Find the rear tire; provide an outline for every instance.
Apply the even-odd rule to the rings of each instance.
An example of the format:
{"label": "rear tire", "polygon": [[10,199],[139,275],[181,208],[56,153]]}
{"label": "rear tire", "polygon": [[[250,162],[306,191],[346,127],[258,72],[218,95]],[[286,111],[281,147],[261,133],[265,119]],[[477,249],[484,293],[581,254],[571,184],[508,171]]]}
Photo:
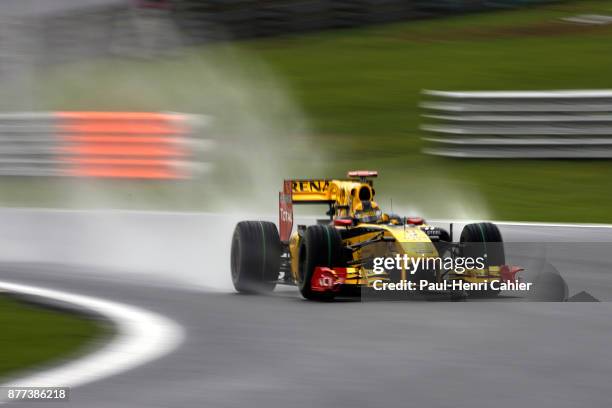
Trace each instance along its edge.
{"label": "rear tire", "polygon": [[238,292],[245,293],[269,293],[275,288],[280,272],[281,243],[275,223],[259,221],[242,221],[236,225],[232,240],[231,255],[231,273],[233,285]]}
{"label": "rear tire", "polygon": [[[460,238],[462,244],[462,256],[473,258],[483,257],[485,260],[485,266],[500,266],[505,264],[505,255],[502,236],[497,226],[492,223],[476,223],[472,224],[467,224],[463,229]],[[499,295],[500,290],[489,289],[485,291],[469,292],[474,296],[486,296],[490,297]]]}
{"label": "rear tire", "polygon": [[319,266],[326,267],[342,267],[346,265],[344,257],[344,250],[340,233],[337,229],[327,225],[314,225],[307,228],[302,239],[299,251],[299,280],[298,285],[300,292],[304,298],[312,300],[331,300],[335,297],[335,293],[323,292],[315,292],[311,290],[311,281],[315,267]]}

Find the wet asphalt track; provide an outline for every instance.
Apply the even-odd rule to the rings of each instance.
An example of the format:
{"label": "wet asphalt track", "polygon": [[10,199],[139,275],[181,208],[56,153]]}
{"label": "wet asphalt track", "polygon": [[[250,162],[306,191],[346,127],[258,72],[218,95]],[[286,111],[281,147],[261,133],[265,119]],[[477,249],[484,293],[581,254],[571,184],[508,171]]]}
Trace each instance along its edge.
{"label": "wet asphalt track", "polygon": [[[227,267],[214,259],[226,257],[222,243],[231,233],[232,219],[202,215],[84,213],[11,211],[0,214],[3,221],[0,279],[66,290],[137,305],[164,315],[184,325],[188,339],[175,353],[129,372],[73,390],[70,404],[44,406],[103,407],[372,407],[377,406],[432,407],[609,407],[612,396],[610,381],[612,377],[612,303],[533,303],[511,299],[457,303],[435,302],[359,302],[313,303],[302,300],[294,289],[286,288],[269,297],[240,296],[225,288]],[[571,241],[612,242],[612,229],[594,228],[577,229],[515,226],[501,228],[507,241],[566,241],[535,251],[555,266],[570,285],[570,295],[584,289],[604,300],[612,299],[607,244],[575,245]],[[203,289],[206,273],[214,279],[216,290]],[[124,225],[122,235],[109,234],[112,225]],[[91,257],[97,244],[99,260]],[[160,253],[163,246],[175,256]],[[143,269],[148,262],[155,275]],[[126,268],[117,267],[124,257]]]}

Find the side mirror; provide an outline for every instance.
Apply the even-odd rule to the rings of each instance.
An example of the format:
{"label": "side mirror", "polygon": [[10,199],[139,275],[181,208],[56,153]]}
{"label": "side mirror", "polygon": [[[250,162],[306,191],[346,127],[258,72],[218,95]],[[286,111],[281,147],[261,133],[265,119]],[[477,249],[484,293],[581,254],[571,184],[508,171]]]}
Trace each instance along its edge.
{"label": "side mirror", "polygon": [[344,218],[335,218],[333,222],[335,226],[342,226],[346,227],[354,225],[353,224],[353,219],[351,218],[346,218],[342,217]]}
{"label": "side mirror", "polygon": [[424,219],[420,217],[408,217],[406,220],[406,224],[413,225],[420,225],[424,224]]}

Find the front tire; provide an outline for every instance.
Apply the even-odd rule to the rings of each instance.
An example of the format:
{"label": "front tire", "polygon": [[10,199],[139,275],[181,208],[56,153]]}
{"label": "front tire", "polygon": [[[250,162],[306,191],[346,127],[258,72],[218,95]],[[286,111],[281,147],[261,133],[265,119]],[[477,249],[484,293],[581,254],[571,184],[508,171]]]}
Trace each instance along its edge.
{"label": "front tire", "polygon": [[277,228],[274,223],[261,221],[242,221],[236,225],[232,239],[231,256],[231,274],[234,287],[239,293],[269,293],[275,288],[280,272],[281,244]]}
{"label": "front tire", "polygon": [[300,292],[304,298],[312,300],[330,300],[335,297],[335,293],[325,292],[314,292],[311,288],[311,281],[315,267],[319,266],[332,268],[345,266],[345,262],[343,254],[343,248],[341,235],[337,229],[327,225],[314,225],[307,228],[302,239],[299,251],[299,278],[298,285]]}
{"label": "front tire", "polygon": [[[462,245],[462,256],[473,258],[483,257],[485,260],[485,266],[500,266],[505,264],[505,253],[503,245],[503,238],[498,228],[494,223],[481,223],[467,224],[463,229],[460,238],[460,242]],[[472,296],[489,297],[499,296],[500,290],[489,289],[485,291],[471,292]]]}

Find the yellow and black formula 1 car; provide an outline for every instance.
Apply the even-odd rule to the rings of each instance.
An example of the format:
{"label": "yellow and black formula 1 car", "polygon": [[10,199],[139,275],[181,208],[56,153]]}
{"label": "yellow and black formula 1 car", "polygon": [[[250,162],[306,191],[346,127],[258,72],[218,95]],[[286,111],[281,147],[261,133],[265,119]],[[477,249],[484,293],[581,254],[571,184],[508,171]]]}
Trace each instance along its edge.
{"label": "yellow and black formula 1 car", "polygon": [[[465,283],[515,282],[519,268],[506,265],[502,237],[497,227],[490,223],[467,224],[462,230],[459,243],[452,244],[452,231],[428,225],[420,217],[404,217],[383,213],[374,199],[375,195],[372,178],[378,175],[373,171],[351,171],[347,179],[285,180],[282,191],[279,195],[279,230],[274,223],[261,221],[242,221],[237,224],[232,238],[231,255],[231,273],[234,286],[238,292],[260,293],[272,291],[277,284],[296,285],[304,298],[316,300],[331,299],[339,295],[357,295],[394,284],[414,282],[413,288],[424,290],[461,287]],[[327,218],[309,226],[299,225],[293,229],[293,206],[298,204],[323,204],[328,206]],[[471,265],[464,264],[459,268],[451,261],[459,259],[476,259]],[[486,286],[486,295],[496,295],[500,290]],[[416,264],[405,262],[421,258],[421,262]],[[461,285],[446,285],[458,281]],[[464,291],[451,290],[454,294]],[[450,259],[450,268],[445,262]]]}

